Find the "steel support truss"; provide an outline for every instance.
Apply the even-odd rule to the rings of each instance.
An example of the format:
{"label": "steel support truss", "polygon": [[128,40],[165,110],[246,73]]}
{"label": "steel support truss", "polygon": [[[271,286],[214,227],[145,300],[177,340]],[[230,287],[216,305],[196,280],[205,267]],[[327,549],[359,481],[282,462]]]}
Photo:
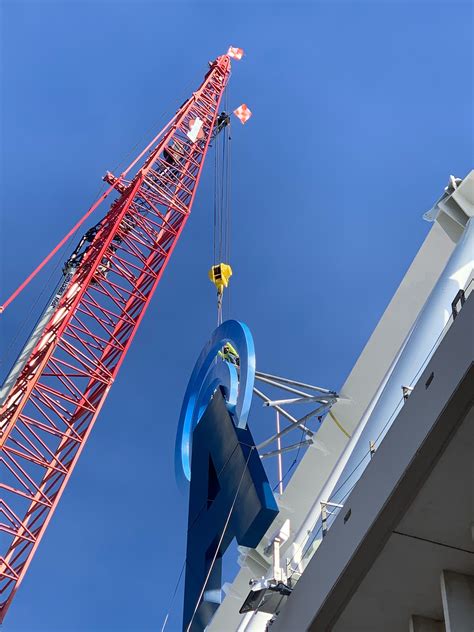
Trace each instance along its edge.
{"label": "steel support truss", "polygon": [[[276,449],[261,454],[262,459],[277,457],[278,461],[278,487],[280,496],[283,492],[282,454],[313,444],[314,433],[307,425],[310,420],[316,417],[321,418],[330,412],[331,407],[340,397],[335,391],[282,377],[256,371],[255,378],[259,384],[283,391],[284,398],[272,399],[258,388],[254,387],[253,391],[255,395],[263,401],[263,406],[274,408],[276,416],[276,432],[256,446],[259,451],[276,441]],[[302,416],[296,417],[288,412],[284,406],[296,404],[309,404],[312,410]],[[305,439],[283,447],[281,439],[296,429],[303,430]],[[291,423],[281,430],[280,422],[281,415]]]}

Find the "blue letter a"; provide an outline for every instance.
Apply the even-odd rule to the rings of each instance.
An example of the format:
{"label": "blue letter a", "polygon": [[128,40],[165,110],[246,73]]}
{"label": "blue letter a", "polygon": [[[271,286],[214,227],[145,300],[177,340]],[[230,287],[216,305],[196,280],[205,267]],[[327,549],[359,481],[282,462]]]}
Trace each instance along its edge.
{"label": "blue letter a", "polygon": [[[255,548],[278,513],[278,508],[249,429],[236,428],[227,410],[222,392],[218,388],[194,432],[191,471],[183,626],[184,632],[202,632],[209,623],[221,600],[221,574],[222,556],[235,536],[239,545]],[[211,571],[202,598],[200,596],[212,565]],[[222,536],[230,514],[230,519],[223,538]]]}

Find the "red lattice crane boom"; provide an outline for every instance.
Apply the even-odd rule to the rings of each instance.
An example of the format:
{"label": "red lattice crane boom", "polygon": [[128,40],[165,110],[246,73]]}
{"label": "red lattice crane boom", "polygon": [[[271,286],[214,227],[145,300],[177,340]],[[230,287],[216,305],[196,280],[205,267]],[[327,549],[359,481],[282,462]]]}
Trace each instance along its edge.
{"label": "red lattice crane boom", "polygon": [[144,152],[132,164],[137,173],[130,179],[125,179],[126,172],[117,178],[109,173],[104,178],[118,196],[102,220],[85,234],[64,269],[64,279],[20,358],[21,364],[11,381],[0,407],[0,581],[0,623],[22,580],[96,420],[190,213],[209,143],[214,132],[220,101],[230,75],[230,56],[224,54],[213,62],[201,86],[182,106],[156,139],[142,164]]}

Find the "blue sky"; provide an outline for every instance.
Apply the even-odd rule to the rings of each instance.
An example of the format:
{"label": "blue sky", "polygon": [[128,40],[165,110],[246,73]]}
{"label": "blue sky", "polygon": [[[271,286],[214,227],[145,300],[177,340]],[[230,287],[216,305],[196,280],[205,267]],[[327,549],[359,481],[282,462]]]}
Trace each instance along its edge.
{"label": "blue sky", "polygon": [[[231,311],[225,314],[248,322],[255,337],[258,368],[337,389],[342,384],[430,227],[420,217],[440,194],[451,173],[463,177],[473,165],[472,10],[469,2],[286,2],[28,2],[3,0],[1,7],[1,151],[0,298],[4,299],[85,211],[101,189],[101,178],[107,169],[114,170],[143,146],[201,81],[208,62],[232,45],[244,47],[247,56],[233,67],[229,98],[232,107],[246,101],[255,114],[246,127],[233,123],[233,206]],[[193,364],[215,321],[215,298],[207,276],[212,257],[213,160],[210,155],[191,218],[97,424],[6,620],[6,631],[160,630],[185,554],[187,505],[174,483],[173,448],[180,405]],[[19,348],[12,340],[30,312],[23,336],[44,298],[37,298],[44,287],[50,288],[64,253],[0,319],[2,376]],[[179,593],[167,629],[179,630],[181,605]],[[256,406],[250,424],[264,423]]]}

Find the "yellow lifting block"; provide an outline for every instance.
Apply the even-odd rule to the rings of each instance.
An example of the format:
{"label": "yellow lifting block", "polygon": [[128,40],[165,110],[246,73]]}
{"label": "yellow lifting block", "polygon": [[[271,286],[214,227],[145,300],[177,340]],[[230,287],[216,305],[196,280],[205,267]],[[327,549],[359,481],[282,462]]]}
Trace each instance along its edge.
{"label": "yellow lifting block", "polygon": [[208,274],[211,281],[217,288],[218,294],[222,294],[224,289],[228,287],[229,281],[232,274],[232,269],[230,265],[223,263],[222,263],[212,266]]}

